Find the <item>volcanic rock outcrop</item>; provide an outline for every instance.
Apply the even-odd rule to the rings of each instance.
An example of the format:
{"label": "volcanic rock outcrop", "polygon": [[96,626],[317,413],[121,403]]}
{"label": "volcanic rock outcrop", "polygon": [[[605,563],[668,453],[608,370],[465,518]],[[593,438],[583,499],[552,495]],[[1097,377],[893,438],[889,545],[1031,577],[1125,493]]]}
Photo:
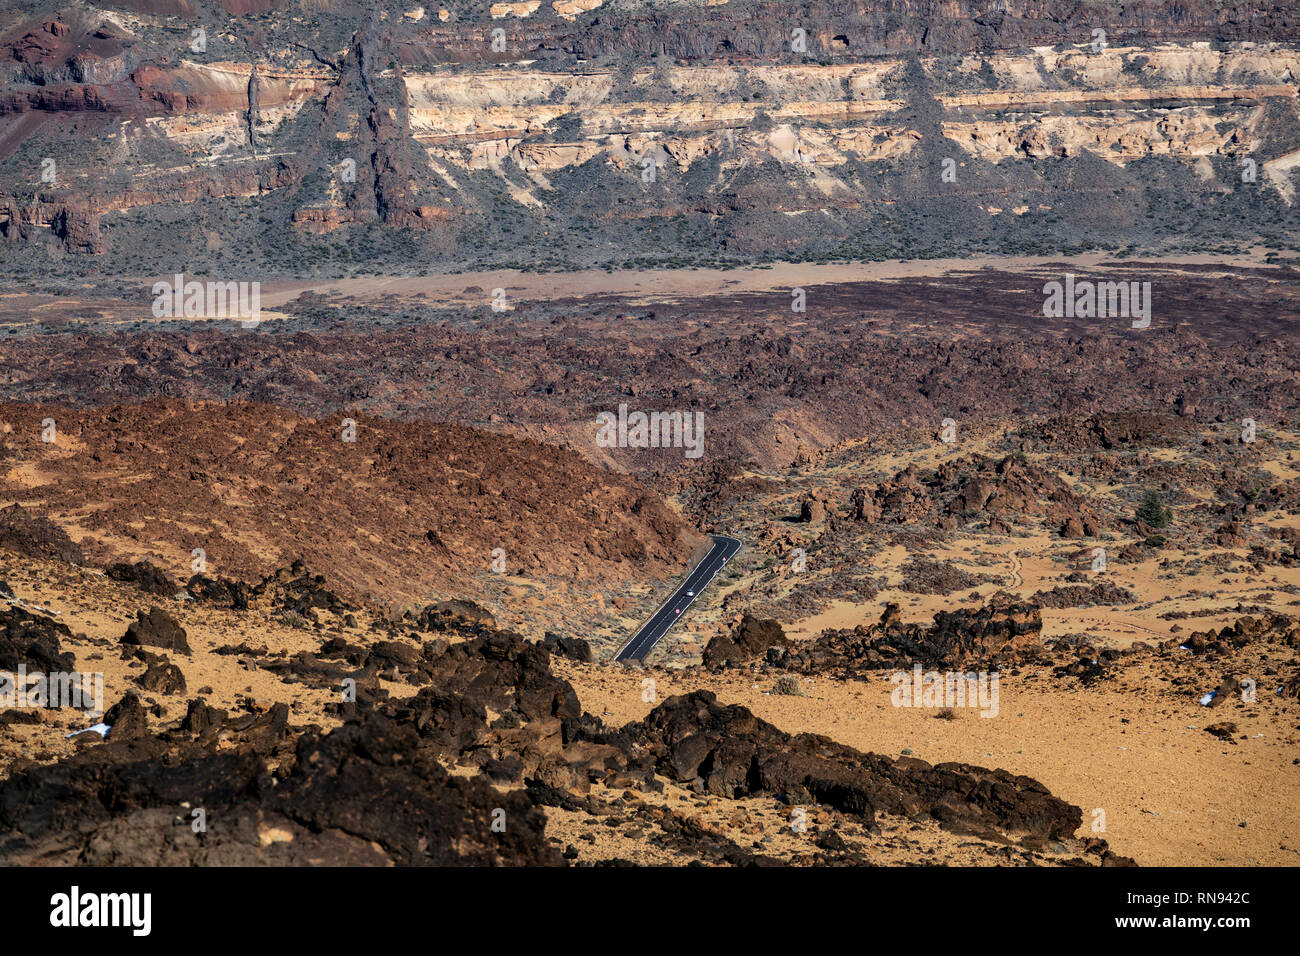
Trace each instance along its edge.
{"label": "volcanic rock outcrop", "polygon": [[[178,730],[174,746],[157,737],[101,744],[61,764],[20,774],[0,784],[0,824],[6,833],[0,856],[8,862],[107,865],[560,865],[559,852],[543,839],[543,815],[520,793],[498,794],[482,781],[450,776],[430,752],[417,749],[415,731],[372,713],[326,735],[307,732],[293,741],[281,738],[285,729],[244,727],[245,744],[219,753],[216,740],[230,721],[222,720],[191,739]],[[206,826],[201,834],[192,829],[194,809],[203,811]],[[266,758],[289,759],[291,769],[270,770]],[[183,759],[177,762],[162,756],[174,747]],[[505,827],[493,830],[494,819],[504,820]]]}
{"label": "volcanic rock outcrop", "polygon": [[[406,655],[377,644],[365,652],[422,684],[413,697],[389,699],[361,695],[343,707],[343,724],[330,732],[292,725],[287,705],[258,706],[234,715],[194,698],[179,719],[129,693],[106,712],[107,740],[89,732],[73,754],[59,763],[18,769],[0,783],[0,860],[9,863],[133,865],[370,865],[563,864],[558,849],[545,838],[542,806],[584,810],[593,784],[654,794],[667,782],[730,800],[761,795],[796,804],[819,804],[871,827],[882,813],[933,820],[951,831],[1032,849],[1074,834],[1082,811],[1052,796],[1038,782],[999,770],[859,753],[823,737],[785,734],[741,707],[722,704],[708,691],[669,698],[639,722],[615,729],[582,712],[571,685],[552,674],[547,646],[495,631],[451,646],[435,641]],[[716,862],[756,862],[756,858],[697,822],[648,810],[641,814],[676,850]],[[861,859],[824,833],[816,845],[842,863]],[[164,677],[166,659],[140,651],[155,676]],[[336,640],[322,649],[321,657],[353,654]],[[447,771],[447,763],[479,771],[478,779]],[[330,675],[307,673],[308,680],[329,683]],[[201,810],[205,827],[191,826]],[[487,780],[510,788],[499,793]]]}
{"label": "volcanic rock outcrop", "polygon": [[760,658],[773,648],[784,648],[785,634],[779,622],[773,619],[759,619],[746,612],[728,635],[717,635],[711,638],[703,653],[703,664],[711,669],[743,663]]}
{"label": "volcanic rock outcrop", "polygon": [[1101,523],[1085,502],[1059,477],[1023,459],[1010,455],[998,461],[979,455],[943,463],[939,468],[924,473],[910,464],[892,478],[872,489],[856,488],[849,498],[849,513],[854,520],[870,522],[883,521],[904,524],[927,519],[952,529],[979,516],[988,521],[991,529],[1006,531],[1020,516],[1032,516],[1059,530],[1064,537],[1096,536]]}
{"label": "volcanic rock outcrop", "polygon": [[993,669],[1012,661],[1040,654],[1042,619],[1038,605],[997,600],[978,608],[938,612],[930,625],[901,622],[898,605],[888,604],[878,623],[824,632],[813,641],[795,643],[773,661],[782,668],[810,673],[835,673],[849,678],[859,671],[886,668],[909,668],[913,665],[956,670]]}
{"label": "volcanic rock outcrop", "polygon": [[815,734],[788,735],[756,717],[743,707],[722,705],[711,692],[701,691],[664,701],[642,723],[623,730],[653,754],[659,772],[678,782],[700,786],[705,792],[733,798],[761,793],[781,794],[792,803],[817,802],[867,817],[886,812],[907,816],[927,814],[953,830],[985,835],[995,831],[1039,841],[1072,835],[1081,822],[1081,811],[1052,796],[1035,780],[955,763],[932,765],[910,756],[891,759],[873,754],[863,754]]}
{"label": "volcanic rock outcrop", "polygon": [[191,653],[185,630],[165,611],[157,607],[152,607],[147,613],[142,611],[137,612],[137,619],[129,625],[126,633],[122,638],[122,644],[155,647],[187,654]]}
{"label": "volcanic rock outcrop", "polygon": [[33,674],[69,673],[75,669],[75,658],[61,649],[61,639],[72,636],[66,625],[43,614],[33,613],[11,604],[0,610],[0,670],[12,674],[22,667]]}

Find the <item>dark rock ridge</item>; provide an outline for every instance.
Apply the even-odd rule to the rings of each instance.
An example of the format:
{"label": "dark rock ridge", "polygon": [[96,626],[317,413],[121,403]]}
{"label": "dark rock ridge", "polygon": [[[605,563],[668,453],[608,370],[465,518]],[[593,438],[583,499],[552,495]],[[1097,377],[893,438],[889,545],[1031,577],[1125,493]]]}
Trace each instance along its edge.
{"label": "dark rock ridge", "polygon": [[912,757],[891,758],[862,753],[815,734],[789,735],[761,720],[742,706],[720,704],[711,692],[700,691],[666,700],[643,721],[622,731],[654,756],[657,771],[668,778],[729,799],[764,794],[783,796],[791,804],[817,802],[873,820],[876,813],[886,812],[915,818],[926,814],[952,830],[987,836],[997,833],[1039,841],[1071,836],[1082,821],[1081,810],[1052,796],[1041,784],[1029,778],[957,763],[933,765]]}
{"label": "dark rock ridge", "polygon": [[1238,648],[1257,643],[1273,644],[1281,646],[1300,649],[1300,622],[1284,615],[1271,614],[1260,616],[1244,616],[1232,624],[1217,630],[1195,632],[1181,641],[1175,640],[1166,643],[1183,646],[1196,655],[1223,656]]}
{"label": "dark rock ridge", "polygon": [[70,629],[64,624],[45,615],[30,612],[20,607],[10,605],[0,609],[0,671],[15,672],[23,665],[31,674],[70,673],[75,669],[75,657],[62,649],[60,640],[73,637]]}
{"label": "dark rock ridge", "polygon": [[901,622],[897,604],[888,604],[878,623],[848,629],[826,630],[813,641],[796,644],[773,661],[782,668],[809,673],[829,672],[851,677],[857,671],[911,666],[918,663],[927,668],[960,669],[996,669],[1004,664],[1041,655],[1041,612],[1037,605],[1012,601],[996,600],[979,608],[937,612],[931,625]]}
{"label": "dark rock ridge", "polygon": [[[141,393],[162,392],[199,401],[256,398],[325,420],[314,427],[265,406],[203,410],[167,427],[194,440],[181,443],[131,411],[109,411],[117,420],[58,409],[61,430],[76,428],[90,447],[66,460],[44,461],[33,444],[5,435],[7,461],[38,461],[61,478],[56,488],[12,492],[14,498],[55,515],[86,480],[107,466],[152,467],[157,456],[175,464],[156,494],[212,508],[211,487],[228,466],[241,484],[275,476],[313,482],[294,500],[273,499],[295,523],[321,494],[363,510],[395,480],[421,491],[408,527],[383,529],[439,567],[482,549],[464,533],[436,464],[461,449],[494,469],[505,455],[502,435],[488,435],[497,451],[466,431],[407,429],[362,418],[358,451],[376,458],[382,484],[364,496],[305,455],[331,460],[326,442],[338,443],[330,416],[356,399],[388,416],[485,422],[522,436],[562,432],[579,452],[591,453],[588,410],[616,407],[613,380],[652,400],[710,409],[708,451],[698,466],[683,456],[628,449],[618,459],[640,477],[668,472],[704,492],[725,479],[719,460],[734,460],[726,494],[763,492],[745,472],[787,466],[796,452],[780,435],[783,420],[802,422],[814,450],[865,435],[933,427],[952,408],[966,408],[981,421],[1018,420],[1024,451],[1069,451],[1080,437],[1057,427],[1061,449],[1031,432],[1037,414],[1086,416],[1113,405],[1167,410],[1195,394],[1197,413],[1186,425],[1234,422],[1249,408],[1264,428],[1300,408],[1300,360],[1285,316],[1300,312],[1300,271],[1280,265],[1227,282],[1129,265],[1116,277],[1159,274],[1160,287],[1180,307],[1136,337],[1108,320],[1053,327],[1042,322],[1041,276],[988,271],[931,279],[821,286],[799,337],[783,328],[773,295],[710,295],[646,309],[623,300],[596,308],[576,302],[521,304],[508,324],[479,320],[474,309],[432,309],[428,296],[402,299],[412,324],[394,323],[393,311],[370,302],[316,296],[286,307],[291,323],[265,322],[257,335],[238,335],[206,325],[112,333],[15,335],[5,341],[12,360],[0,394],[20,402],[69,402],[81,407],[138,402]],[[872,482],[861,487],[873,506],[854,509],[851,485],[834,491],[832,511],[887,523],[965,521],[963,510],[946,511],[961,485],[933,486],[933,472],[916,468],[894,502]],[[545,504],[522,496],[531,521],[510,532],[523,535],[552,515],[568,536],[570,505],[586,494],[565,462],[510,444],[509,456],[567,479],[556,483],[539,474]],[[999,476],[996,457],[988,464],[962,461],[962,473],[1000,489],[971,520],[1020,524],[1011,502],[1043,477],[1027,467]],[[329,524],[329,515],[315,515],[272,566],[302,555],[342,590],[347,581],[324,560],[311,528]],[[1090,502],[1064,497],[1028,513],[1060,530],[1073,517],[1085,528]],[[18,438],[38,430],[49,409],[25,405],[0,408]],[[1267,482],[1257,505],[1300,501],[1300,482]],[[254,580],[268,572],[230,541],[238,566],[223,559],[220,571]],[[241,449],[212,432],[256,433],[255,419],[285,423]],[[618,529],[617,539],[662,556],[662,545],[640,528]],[[870,318],[877,332],[846,350],[841,343]],[[672,531],[672,517],[650,509],[640,523]],[[160,401],[142,406],[149,418],[183,417]],[[949,318],[975,326],[970,336],[946,336]],[[607,555],[615,545],[591,531],[591,554]],[[691,515],[722,508],[726,498],[709,495]],[[470,495],[496,488],[490,477],[465,485]],[[153,552],[187,554],[194,545],[179,541]],[[626,515],[637,496],[600,507]],[[558,564],[540,537],[528,549]],[[671,364],[626,358],[672,353]],[[957,310],[965,300],[983,303],[977,316]],[[605,350],[589,348],[592,335],[615,343]],[[616,308],[638,320],[618,321],[605,313]],[[934,322],[914,322],[918,310],[937,316]],[[1008,380],[1016,387],[991,389],[988,382]],[[896,372],[882,387],[880,367]],[[412,454],[389,459],[395,445]],[[368,516],[378,527],[388,509]],[[464,500],[490,510],[494,501]],[[421,599],[436,588],[421,581]]]}
{"label": "dark rock ridge", "polygon": [[219,576],[212,578],[202,574],[194,574],[186,584],[185,589],[194,599],[232,608],[236,610],[247,610],[251,590],[246,583]]}
{"label": "dark rock ridge", "polygon": [[1042,623],[1039,605],[1020,602],[999,592],[980,608],[936,612],[932,624],[902,623],[898,604],[887,604],[878,622],[849,629],[828,629],[810,641],[788,642],[777,619],[760,620],[747,611],[730,635],[716,635],[706,647],[701,662],[709,669],[747,666],[757,662],[803,673],[830,673],[849,678],[859,671],[912,666],[915,662],[927,667],[966,669],[975,666],[994,668],[1010,662],[1042,658],[1044,650],[1040,640]]}
{"label": "dark rock ridge", "polygon": [[48,557],[71,564],[81,564],[85,560],[81,550],[69,537],[63,529],[46,517],[33,513],[16,503],[0,510],[0,548],[4,548],[29,557]]}
{"label": "dark rock ridge", "polygon": [[1022,432],[1027,438],[1059,451],[1086,451],[1157,447],[1173,444],[1187,436],[1193,428],[1192,424],[1176,415],[1145,410],[1094,414],[1085,418],[1055,416],[1026,429]]}
{"label": "dark rock ridge", "polygon": [[[247,742],[232,751],[217,752],[216,739],[239,723],[192,707],[188,723],[198,732],[188,741],[179,729],[174,752],[160,737],[110,742],[82,752],[60,764],[16,775],[0,785],[0,859],[27,863],[105,865],[561,865],[560,853],[543,839],[544,816],[523,793],[498,794],[484,782],[450,776],[430,751],[417,749],[415,731],[371,712],[327,735],[305,732],[287,752],[282,712],[257,726],[246,722],[241,732]],[[191,808],[204,810],[207,832],[193,833]],[[273,754],[288,760],[290,768],[272,771],[266,761]],[[504,832],[493,832],[494,812],[504,811]]]}
{"label": "dark rock ridge", "polygon": [[[563,864],[563,857],[545,838],[542,807],[589,808],[591,783],[645,792],[663,789],[663,779],[728,799],[765,794],[792,804],[817,803],[872,825],[881,812],[934,820],[950,830],[1031,849],[1074,833],[1082,811],[1052,796],[1039,783],[1001,770],[864,754],[816,735],[791,736],[704,691],[667,699],[640,722],[614,729],[582,711],[571,686],[551,673],[548,647],[496,630],[453,646],[436,637],[421,648],[354,648],[334,638],[321,652],[371,664],[374,656],[398,674],[418,675],[419,692],[403,700],[363,694],[339,709],[345,723],[331,733],[290,725],[288,705],[254,706],[234,716],[194,698],[181,719],[163,722],[162,712],[130,692],[104,716],[113,727],[106,741],[85,733],[74,755],[57,764],[16,771],[0,784],[0,861],[19,864],[186,865],[314,864],[343,865]],[[657,827],[655,841],[713,862],[739,864],[770,862],[683,816],[647,807],[635,820]],[[863,860],[823,834],[810,847],[820,860],[847,863]],[[767,623],[750,621],[738,634],[747,647],[761,644],[775,633]],[[480,778],[462,778],[443,769],[445,761],[480,770]],[[166,659],[138,651],[159,678],[166,677]],[[190,825],[195,807],[206,812],[207,832],[195,834]],[[338,676],[308,670],[306,679],[328,683]],[[514,787],[500,794],[487,780]],[[504,813],[504,832],[492,825]]]}
{"label": "dark rock ridge", "polygon": [[178,589],[177,585],[160,569],[147,560],[133,563],[113,563],[105,569],[106,576],[113,580],[133,584],[146,593],[169,597],[174,596]]}
{"label": "dark rock ridge", "polygon": [[774,619],[759,619],[746,611],[729,635],[717,635],[710,640],[703,653],[703,664],[712,669],[742,664],[761,657],[771,648],[783,648],[785,644],[785,634],[779,622]]}
{"label": "dark rock ridge", "polygon": [[1105,580],[1100,580],[1087,585],[1081,584],[1073,584],[1053,587],[1049,590],[1036,592],[1029,600],[1040,607],[1058,609],[1097,605],[1116,605],[1137,603],[1138,597],[1127,588]]}
{"label": "dark rock ridge", "polygon": [[548,631],[544,636],[543,643],[554,657],[566,658],[583,663],[593,663],[594,655],[589,643],[584,639],[567,636]]}
{"label": "dark rock ridge", "polygon": [[161,648],[187,654],[191,654],[186,632],[174,618],[165,611],[155,606],[147,612],[136,611],[137,619],[129,625],[126,633],[121,640],[124,645],[147,646]]}
{"label": "dark rock ridge", "polygon": [[1101,526],[1100,519],[1082,497],[1076,494],[1061,477],[1018,456],[1007,456],[998,461],[977,454],[941,464],[936,470],[922,470],[910,465],[875,488],[856,488],[849,497],[849,516],[856,521],[904,524],[926,520],[950,531],[976,518],[984,518],[992,531],[1005,533],[1023,517],[1032,516],[1059,530],[1064,537],[1096,536]]}

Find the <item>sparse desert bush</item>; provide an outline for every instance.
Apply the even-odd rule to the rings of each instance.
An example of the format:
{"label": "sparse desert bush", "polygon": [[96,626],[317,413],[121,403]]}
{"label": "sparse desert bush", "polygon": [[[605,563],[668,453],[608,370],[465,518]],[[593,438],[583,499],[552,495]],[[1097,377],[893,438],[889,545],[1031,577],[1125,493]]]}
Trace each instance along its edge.
{"label": "sparse desert bush", "polygon": [[784,696],[806,696],[801,683],[797,677],[793,675],[783,675],[778,677],[773,686],[772,694]]}
{"label": "sparse desert bush", "polygon": [[278,620],[282,623],[297,629],[301,629],[305,630],[310,628],[310,622],[303,616],[291,610],[284,610],[278,616]]}

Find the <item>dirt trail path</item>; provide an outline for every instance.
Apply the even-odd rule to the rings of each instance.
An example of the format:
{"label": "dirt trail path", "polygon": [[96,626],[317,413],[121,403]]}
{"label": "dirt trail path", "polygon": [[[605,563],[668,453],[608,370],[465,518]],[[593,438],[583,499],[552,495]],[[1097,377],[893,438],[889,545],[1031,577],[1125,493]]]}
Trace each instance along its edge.
{"label": "dirt trail path", "polygon": [[[765,268],[715,269],[673,269],[650,271],[620,271],[586,270],[567,273],[529,273],[507,270],[412,276],[378,276],[335,279],[294,280],[262,283],[261,307],[274,308],[293,300],[305,292],[365,298],[387,294],[436,296],[447,304],[485,303],[495,288],[506,289],[507,297],[546,300],[601,295],[629,297],[633,301],[671,301],[709,295],[765,291],[839,283],[931,277],[989,269],[1005,271],[1032,271],[1059,266],[1081,272],[1102,266],[1131,267],[1133,263],[1099,252],[1070,256],[1034,256],[963,258],[822,264],[777,263]],[[1267,268],[1262,248],[1248,255],[1195,255],[1141,258],[1141,262],[1156,262],[1175,272],[1180,266],[1222,265],[1226,268]]]}

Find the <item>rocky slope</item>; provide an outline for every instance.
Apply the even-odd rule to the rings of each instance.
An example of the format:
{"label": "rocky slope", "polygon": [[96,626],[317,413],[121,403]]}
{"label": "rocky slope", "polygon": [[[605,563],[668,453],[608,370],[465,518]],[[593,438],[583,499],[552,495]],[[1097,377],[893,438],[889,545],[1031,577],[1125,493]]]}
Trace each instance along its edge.
{"label": "rocky slope", "polygon": [[[626,478],[604,474],[562,449],[459,427],[409,424],[362,417],[354,421],[355,441],[343,416],[319,422],[265,405],[202,405],[157,401],[91,411],[8,405],[0,411],[5,499],[46,516],[73,534],[86,560],[101,564],[146,557],[183,582],[195,572],[252,580],[300,556],[352,597],[380,597],[404,604],[436,595],[481,596],[495,579],[526,579],[603,589],[622,582],[671,574],[686,564],[700,539],[656,498]],[[41,440],[46,420],[54,419],[53,442]]]}
{"label": "rocky slope", "polygon": [[[257,607],[222,611],[202,600],[178,613],[192,629],[193,646],[145,662],[127,646],[119,664],[103,660],[123,642],[70,630],[45,613],[28,613],[7,590],[0,597],[0,625],[23,660],[37,666],[51,650],[111,670],[105,734],[83,728],[90,716],[62,708],[0,713],[0,859],[22,865],[563,865],[566,861],[842,865],[911,860],[919,834],[957,860],[1028,864],[1123,864],[1101,840],[1074,836],[1083,814],[1030,778],[984,767],[859,752],[816,735],[790,735],[705,691],[663,699],[643,720],[616,727],[584,711],[572,685],[553,671],[551,651],[510,632],[452,615],[396,628],[376,617],[363,624],[326,611],[317,624],[331,636],[294,655],[242,647],[233,684],[211,668],[232,650],[213,646],[211,627],[275,629]],[[80,625],[89,593],[74,573],[55,572]],[[267,698],[240,697],[235,685],[254,679],[269,690]],[[181,677],[175,684],[150,681],[161,661]],[[195,697],[186,691],[185,673],[212,681]],[[591,828],[621,840],[617,852],[601,847]],[[49,573],[6,555],[9,571]],[[713,822],[719,811],[740,816],[744,824]],[[119,585],[118,601],[140,601]],[[356,698],[338,692],[352,681]],[[178,627],[166,611],[150,612]]]}

